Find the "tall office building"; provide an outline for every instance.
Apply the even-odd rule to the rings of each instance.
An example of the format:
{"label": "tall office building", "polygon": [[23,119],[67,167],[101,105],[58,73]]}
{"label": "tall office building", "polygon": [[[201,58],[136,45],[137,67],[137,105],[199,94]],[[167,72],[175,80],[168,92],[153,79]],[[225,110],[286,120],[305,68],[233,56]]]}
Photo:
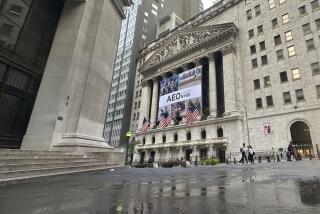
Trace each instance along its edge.
{"label": "tall office building", "polygon": [[[110,93],[110,97],[107,109],[107,114],[105,124],[104,137],[111,146],[118,147],[122,144],[126,144],[128,140],[125,133],[130,130],[130,122],[132,103],[133,97],[141,96],[140,88],[139,74],[135,74],[136,68],[136,60],[140,49],[144,48],[147,44],[156,39],[157,29],[157,21],[159,20],[160,14],[168,14],[173,10],[171,9],[177,10],[187,4],[185,1],[153,0],[135,0],[133,6],[127,9],[126,13],[127,17],[122,24],[117,54],[115,62]],[[196,10],[192,7],[187,7],[189,10],[182,10],[176,14],[186,17],[199,13],[202,9],[202,4],[200,0],[196,1],[187,1],[190,2],[198,2],[198,9]],[[141,105],[138,100],[136,104],[133,108],[137,108]],[[139,121],[139,113],[138,112],[135,117]]]}

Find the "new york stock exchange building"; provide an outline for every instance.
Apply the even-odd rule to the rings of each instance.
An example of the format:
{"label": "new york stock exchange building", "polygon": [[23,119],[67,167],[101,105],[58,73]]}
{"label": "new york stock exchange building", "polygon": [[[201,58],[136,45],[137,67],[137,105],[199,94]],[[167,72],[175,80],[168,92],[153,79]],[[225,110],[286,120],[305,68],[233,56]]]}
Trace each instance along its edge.
{"label": "new york stock exchange building", "polygon": [[[136,153],[134,159],[141,162],[149,160],[163,162],[184,159],[194,161],[213,156],[219,158],[220,162],[236,157],[242,144],[251,145],[256,151],[273,152],[285,151],[291,140],[301,157],[318,156],[317,144],[320,144],[320,99],[319,34],[316,30],[320,19],[320,11],[315,11],[312,17],[305,17],[303,21],[296,6],[300,5],[302,1],[292,0],[281,3],[275,0],[273,4],[267,1],[222,0],[210,8],[181,25],[166,35],[149,44],[145,49],[141,50],[137,68],[141,78],[142,88],[139,127],[143,127],[143,118],[151,123],[149,127],[137,133],[135,139],[141,142],[136,147]],[[311,35],[307,35],[302,25],[306,22],[310,23]],[[312,49],[307,41],[313,39]],[[310,2],[303,1],[308,7]]]}

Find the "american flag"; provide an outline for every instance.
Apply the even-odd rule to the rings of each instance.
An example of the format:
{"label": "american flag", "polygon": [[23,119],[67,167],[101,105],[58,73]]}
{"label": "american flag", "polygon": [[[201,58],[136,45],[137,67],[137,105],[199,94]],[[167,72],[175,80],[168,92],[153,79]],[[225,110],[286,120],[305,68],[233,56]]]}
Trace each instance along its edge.
{"label": "american flag", "polygon": [[149,120],[148,119],[144,117],[143,123],[141,128],[140,131],[141,132],[145,132],[148,128],[150,124]]}
{"label": "american flag", "polygon": [[188,112],[186,116],[186,123],[189,125],[191,125],[195,120],[200,113],[199,107],[198,107],[194,105],[191,106],[193,107],[190,107]]}
{"label": "american flag", "polygon": [[168,113],[167,111],[163,113],[162,112],[160,122],[159,124],[161,128],[163,128],[167,127],[170,123],[172,118],[171,117]]}

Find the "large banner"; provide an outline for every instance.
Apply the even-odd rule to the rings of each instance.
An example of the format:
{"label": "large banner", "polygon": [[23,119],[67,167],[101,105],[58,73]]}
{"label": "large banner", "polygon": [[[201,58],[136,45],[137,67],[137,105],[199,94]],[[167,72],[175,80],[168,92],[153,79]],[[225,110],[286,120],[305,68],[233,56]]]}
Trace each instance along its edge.
{"label": "large banner", "polygon": [[173,75],[173,76],[160,81],[160,89],[159,110],[158,115],[159,121],[162,114],[166,112],[173,118],[179,118],[186,115],[189,109],[196,105],[201,111],[202,101],[202,66],[199,66],[192,69],[184,72],[180,74]]}

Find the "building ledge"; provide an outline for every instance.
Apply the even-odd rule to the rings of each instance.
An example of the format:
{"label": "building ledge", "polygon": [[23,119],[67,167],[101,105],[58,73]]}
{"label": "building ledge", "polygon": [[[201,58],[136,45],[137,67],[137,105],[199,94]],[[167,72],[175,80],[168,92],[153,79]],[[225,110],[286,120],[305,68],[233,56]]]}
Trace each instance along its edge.
{"label": "building ledge", "polygon": [[168,148],[181,147],[188,147],[199,146],[197,147],[205,146],[207,147],[211,145],[214,147],[220,147],[227,146],[228,142],[228,139],[224,137],[220,138],[211,138],[195,140],[185,141],[176,142],[164,143],[155,144],[141,145],[137,145],[137,150],[150,149]]}

